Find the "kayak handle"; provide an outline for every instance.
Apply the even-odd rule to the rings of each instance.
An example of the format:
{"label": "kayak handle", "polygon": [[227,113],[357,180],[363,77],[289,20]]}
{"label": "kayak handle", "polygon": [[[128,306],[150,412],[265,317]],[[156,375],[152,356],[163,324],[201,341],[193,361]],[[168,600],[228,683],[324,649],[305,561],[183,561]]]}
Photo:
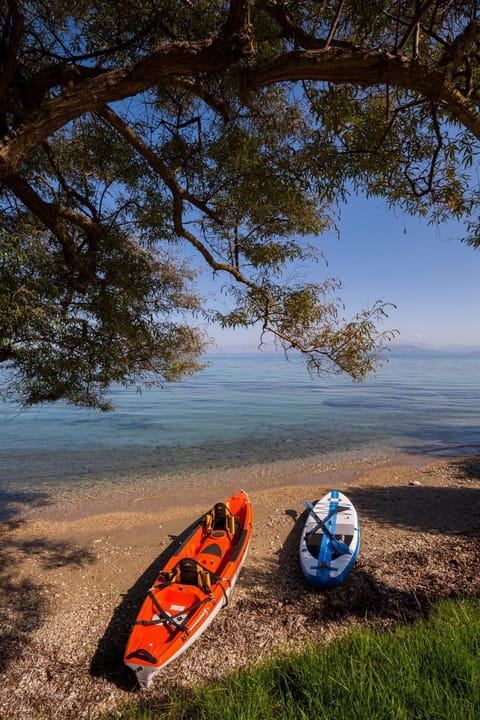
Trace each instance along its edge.
{"label": "kayak handle", "polygon": [[139,648],[139,649],[132,652],[125,658],[127,660],[137,658],[141,660],[145,660],[153,664],[157,664],[157,660],[150,652],[143,648]]}

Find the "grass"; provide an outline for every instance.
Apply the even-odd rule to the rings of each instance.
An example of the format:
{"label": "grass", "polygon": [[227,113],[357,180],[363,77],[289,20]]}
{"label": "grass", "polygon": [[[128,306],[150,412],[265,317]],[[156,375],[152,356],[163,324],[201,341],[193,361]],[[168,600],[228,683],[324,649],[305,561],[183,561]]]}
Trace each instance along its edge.
{"label": "grass", "polygon": [[436,607],[429,618],[412,625],[398,626],[393,630],[357,629],[338,642],[321,649],[311,645],[300,653],[279,656],[251,669],[238,671],[213,685],[202,686],[192,691],[174,691],[163,709],[149,710],[147,696],[143,703],[111,716],[123,720],[313,720],[478,720],[480,716],[480,600],[444,601]]}

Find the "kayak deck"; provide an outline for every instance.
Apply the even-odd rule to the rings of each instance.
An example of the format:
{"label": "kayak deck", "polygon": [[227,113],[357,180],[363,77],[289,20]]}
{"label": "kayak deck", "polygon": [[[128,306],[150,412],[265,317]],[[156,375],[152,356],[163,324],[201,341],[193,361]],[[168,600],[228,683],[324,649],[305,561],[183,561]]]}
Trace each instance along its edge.
{"label": "kayak deck", "polygon": [[244,562],[251,536],[252,522],[252,513],[250,501],[245,493],[238,493],[224,503],[218,503],[207,513],[184,543],[169,560],[148,592],[137,617],[128,641],[124,659],[125,663],[133,669],[141,686],[148,687],[154,675],[186,649],[207,627],[221,608],[228,602],[228,597]]}

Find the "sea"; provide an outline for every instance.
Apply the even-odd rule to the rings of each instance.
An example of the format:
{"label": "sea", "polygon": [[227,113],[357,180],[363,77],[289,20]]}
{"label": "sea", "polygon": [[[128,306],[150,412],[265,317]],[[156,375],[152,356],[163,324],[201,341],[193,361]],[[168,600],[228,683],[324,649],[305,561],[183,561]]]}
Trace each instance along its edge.
{"label": "sea", "polygon": [[59,403],[26,409],[7,403],[0,406],[0,499],[34,491],[49,494],[109,481],[128,482],[133,476],[162,476],[244,466],[312,456],[341,457],[393,451],[439,457],[480,454],[480,351],[450,352],[393,349],[386,364],[363,383],[354,383],[346,375],[310,376],[301,360],[286,359],[282,352],[263,352],[216,354],[209,357],[207,369],[180,382],[138,393],[134,388],[112,387],[110,398],[115,410],[106,414]]}

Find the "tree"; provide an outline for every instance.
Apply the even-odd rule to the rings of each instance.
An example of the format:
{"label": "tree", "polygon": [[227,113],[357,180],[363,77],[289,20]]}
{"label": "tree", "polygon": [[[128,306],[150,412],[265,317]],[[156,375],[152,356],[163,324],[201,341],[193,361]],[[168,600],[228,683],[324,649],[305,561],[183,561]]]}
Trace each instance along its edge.
{"label": "tree", "polygon": [[[472,181],[480,137],[480,38],[477,2],[418,0],[310,2],[306,0],[126,0],[117,6],[103,0],[6,0],[1,12],[0,61],[0,216],[0,360],[9,368],[5,390],[27,404],[57,400],[106,408],[105,394],[110,382],[137,383],[161,382],[198,370],[206,339],[195,325],[198,312],[231,327],[260,324],[261,333],[270,332],[284,350],[299,350],[312,370],[337,369],[360,380],[379,360],[391,334],[378,329],[387,308],[381,301],[350,320],[343,319],[338,282],[328,278],[317,284],[305,282],[297,269],[317,252],[308,241],[331,227],[335,206],[357,189],[436,222],[452,216],[465,222],[467,243],[480,244],[479,189]],[[230,311],[209,310],[194,293],[194,274],[181,260],[189,246],[230,296]]]}

